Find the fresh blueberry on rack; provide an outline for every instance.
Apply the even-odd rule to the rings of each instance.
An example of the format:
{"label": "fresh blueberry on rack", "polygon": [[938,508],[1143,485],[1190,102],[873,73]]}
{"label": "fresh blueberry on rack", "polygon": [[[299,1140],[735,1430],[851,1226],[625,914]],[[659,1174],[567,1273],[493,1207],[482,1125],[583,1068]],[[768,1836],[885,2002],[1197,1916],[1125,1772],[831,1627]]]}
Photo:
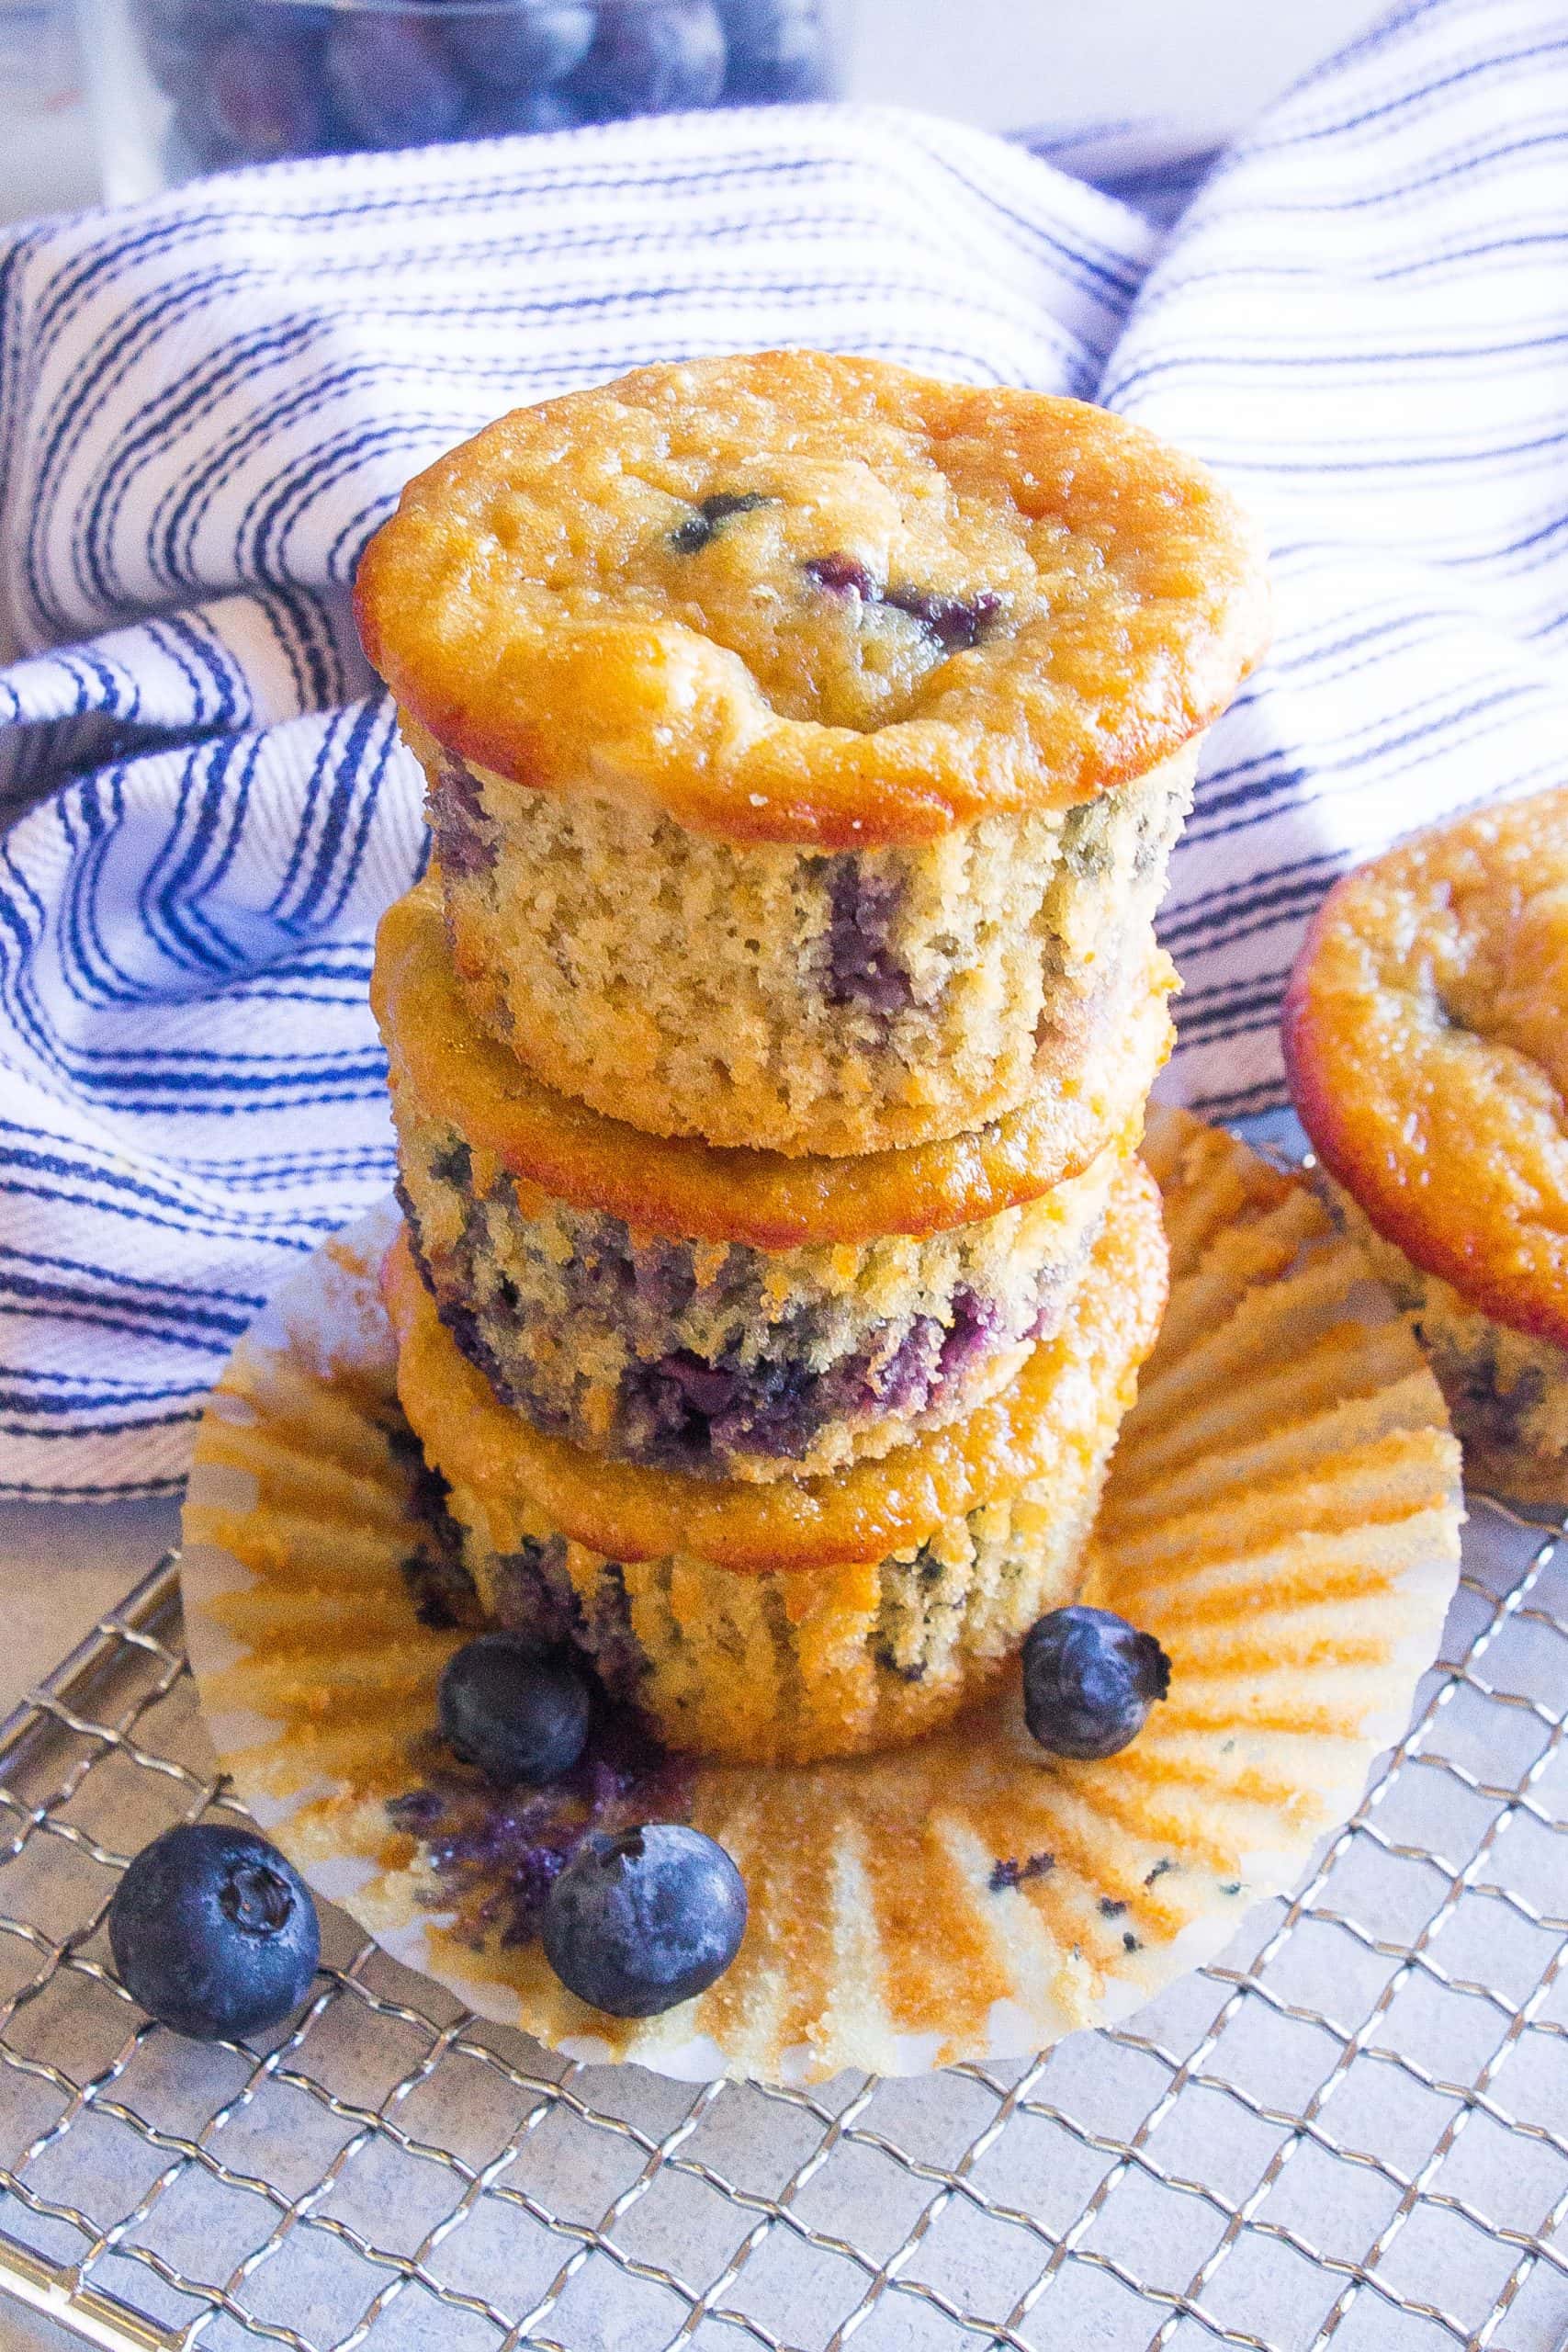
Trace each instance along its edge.
{"label": "fresh blueberry on rack", "polygon": [[719,96],[724,82],[727,45],[712,0],[604,0],[600,12],[595,41],[572,86],[599,119],[708,107]]}
{"label": "fresh blueberry on rack", "polygon": [[157,2020],[193,2040],[236,2039],[264,2030],[286,2018],[303,2000],[319,1961],[319,1928],[311,1896],[294,1869],[270,1843],[242,1826],[210,1822],[175,1826],[153,1840],[129,1864],[109,1907],[108,1934],[117,1970],[127,1991]]}
{"label": "fresh blueberry on rack", "polygon": [[586,1840],[551,1885],[540,1928],[547,1962],[565,1986],[585,2002],[615,2016],[646,2017],[660,2014],[706,1989],[729,1967],[739,1950],[747,1921],[747,1897],[741,1876],[725,1849],[699,1831],[677,1824],[649,1824],[611,1836],[597,1834]]}
{"label": "fresh blueberry on rack", "polygon": [[1142,1729],[1153,1704],[1168,1695],[1171,1662],[1156,1637],[1136,1629],[1115,1612],[1077,1603],[1050,1612],[1034,1623],[1024,1644],[1022,1657],[1024,1711],[1029,1732],[1040,1745],[1055,1754],[1077,1759],[1101,1759],[1123,1750]]}
{"label": "fresh blueberry on rack", "polygon": [[465,1644],[448,1659],[438,1686],[438,1716],[442,1735],[457,1756],[502,1786],[546,1784],[570,1770],[581,1754],[589,1728],[590,1695],[582,1677],[565,1660],[542,1656],[516,1635],[491,1632]]}
{"label": "fresh blueberry on rack", "polygon": [[695,553],[709,544],[721,524],[734,516],[748,513],[773,503],[765,493],[753,492],[741,493],[716,492],[699,502],[697,512],[671,533],[671,545],[681,553]]}

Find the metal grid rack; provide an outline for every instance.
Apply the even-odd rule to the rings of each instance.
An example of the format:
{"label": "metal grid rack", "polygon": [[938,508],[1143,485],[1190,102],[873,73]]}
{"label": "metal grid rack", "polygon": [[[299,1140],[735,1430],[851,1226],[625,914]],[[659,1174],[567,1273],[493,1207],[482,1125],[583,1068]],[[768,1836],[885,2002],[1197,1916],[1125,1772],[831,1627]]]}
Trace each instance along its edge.
{"label": "metal grid rack", "polygon": [[288,2034],[252,2048],[185,2044],[143,2019],[107,1972],[103,1919],[118,1871],[159,1827],[223,1804],[180,1643],[176,1567],[165,1561],[0,1731],[0,2285],[101,2346],[483,2351],[525,2344],[564,2352],[833,2352],[853,2335],[859,2352],[1195,2351],[1201,2346],[1346,2352],[1560,2352],[1568,2323],[1568,1540],[1479,1505],[1441,1659],[1421,1688],[1411,1730],[1296,1895],[1256,1912],[1223,1962],[1190,1974],[1125,2029],[1077,2036],[1031,2064],[964,2067],[908,2084],[847,2076],[814,2093],[667,2083],[639,2071],[573,2066],[470,2016],[328,1912],[318,1994]]}

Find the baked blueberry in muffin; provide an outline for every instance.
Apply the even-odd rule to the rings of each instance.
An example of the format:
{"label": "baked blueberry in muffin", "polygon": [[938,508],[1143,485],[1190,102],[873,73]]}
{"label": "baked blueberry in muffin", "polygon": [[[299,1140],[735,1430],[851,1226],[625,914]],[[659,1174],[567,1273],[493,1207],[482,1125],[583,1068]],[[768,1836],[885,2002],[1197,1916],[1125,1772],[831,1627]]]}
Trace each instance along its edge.
{"label": "baked blueberry in muffin", "polygon": [[828,1476],[748,1484],[600,1459],[504,1407],[446,1329],[403,1238],[388,1259],[382,1284],[397,1341],[399,1397],[463,1533],[465,1557],[490,1619],[546,1646],[575,1649],[611,1697],[636,1708],[667,1747],[715,1756],[795,1761],[892,1745],[942,1722],[1002,1675],[1033,1622],[1078,1592],[1082,1551],[1114,1442],[1164,1306],[1168,1254],[1153,1182],[1134,1161],[1119,1172],[1100,1235],[1060,1329],[1032,1350],[1007,1389],[958,1421]]}
{"label": "baked blueberry in muffin", "polygon": [[818,1474],[959,1417],[1007,1385],[1033,1344],[1059,1328],[1095,1239],[1117,1171],[1137,1142],[1145,1094],[1168,1043],[1163,961],[1090,1085],[1017,1112],[976,1136],[852,1159],[810,1161],[645,1136],[555,1094],[474,1023],[450,971],[436,888],[429,883],[389,910],[378,933],[373,995],[388,1049],[404,1209],[415,1261],[453,1340],[506,1404],[587,1451],[705,1476],[754,1479]]}
{"label": "baked blueberry in muffin", "polygon": [[1042,393],[941,384],[872,360],[789,351],[656,368],[508,416],[415,480],[362,560],[356,592],[361,631],[425,770],[457,972],[475,1017],[552,1087],[649,1132],[804,1156],[870,1153],[948,1137],[998,1118],[1041,1091],[1078,1086],[1140,1000],[1168,853],[1190,797],[1198,740],[1262,650],[1266,605],[1258,548],[1233,503],[1199,466],[1120,418]]}

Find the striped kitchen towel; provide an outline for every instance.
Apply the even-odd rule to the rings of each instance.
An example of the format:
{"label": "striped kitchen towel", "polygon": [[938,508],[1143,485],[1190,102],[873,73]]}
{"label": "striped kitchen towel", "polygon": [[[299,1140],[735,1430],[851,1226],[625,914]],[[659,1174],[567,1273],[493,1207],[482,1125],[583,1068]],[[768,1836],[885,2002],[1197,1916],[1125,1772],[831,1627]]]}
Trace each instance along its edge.
{"label": "striped kitchen towel", "polygon": [[1437,0],[1403,9],[1266,115],[1168,230],[989,137],[912,116],[836,109],[720,114],[242,175],[132,209],[30,227],[0,249],[0,792],[11,820],[0,873],[0,1487],[12,1493],[93,1496],[152,1490],[178,1480],[198,1401],[232,1341],[299,1253],[387,1189],[391,1166],[379,1053],[366,999],[373,921],[423,858],[418,781],[355,644],[345,597],[358,552],[412,471],[502,410],[657,357],[795,341],[883,355],[942,375],[1019,382],[1099,399],[1201,453],[1256,509],[1272,541],[1279,603],[1275,655],[1211,740],[1196,812],[1176,860],[1164,933],[1186,978],[1174,1091],[1228,1114],[1278,1101],[1277,1003],[1303,923],[1335,872],[1426,818],[1568,773],[1568,11],[1532,0]]}

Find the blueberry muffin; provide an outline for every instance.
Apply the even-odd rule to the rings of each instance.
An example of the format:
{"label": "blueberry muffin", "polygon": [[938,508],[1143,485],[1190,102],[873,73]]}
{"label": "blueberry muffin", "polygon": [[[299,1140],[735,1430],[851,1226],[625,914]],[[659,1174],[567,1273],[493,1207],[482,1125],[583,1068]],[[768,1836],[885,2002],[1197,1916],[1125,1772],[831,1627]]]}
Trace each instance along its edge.
{"label": "blueberry muffin", "polygon": [[996,1681],[1035,1618],[1078,1590],[1081,1555],[1116,1435],[1164,1307],[1167,1258],[1156,1192],[1137,1162],[1120,1172],[1100,1237],[1060,1330],[1034,1350],[1007,1391],[961,1421],[827,1478],[724,1484],[592,1457],[505,1408],[451,1340],[402,1238],[388,1258],[382,1287],[398,1344],[398,1396],[463,1533],[466,1561],[491,1619],[581,1649],[610,1692],[637,1707],[663,1744],[682,1751],[761,1761],[801,1760],[893,1745],[940,1724]]}
{"label": "blueberry muffin", "polygon": [[1032,1345],[1058,1329],[1101,1223],[1114,1175],[1136,1145],[1145,1094],[1169,1043],[1164,958],[1093,1088],[1018,1113],[970,1139],[850,1159],[809,1161],[646,1136],[556,1095],[474,1023],[451,973],[436,888],[430,882],[389,910],[378,933],[372,997],[388,1049],[403,1204],[414,1260],[450,1334],[503,1401],[590,1452],[709,1476],[760,1479],[824,1472],[960,1417],[1009,1384]]}
{"label": "blueberry muffin", "polygon": [[1325,901],[1298,960],[1286,1003],[1284,1038],[1292,1091],[1343,1217],[1416,1319],[1465,1449],[1467,1476],[1524,1502],[1568,1505],[1568,788],[1481,809],[1416,838],[1344,878]]}
{"label": "blueberry muffin", "polygon": [[940,384],[885,364],[799,350],[655,368],[507,416],[416,479],[362,560],[355,595],[361,631],[425,771],[457,968],[476,1017],[554,1088],[649,1132],[800,1155],[869,1153],[951,1136],[1081,1078],[1145,987],[1151,920],[1192,783],[1198,739],[1261,652],[1266,605],[1258,550],[1235,507],[1201,467],[1117,416],[1031,391]]}

